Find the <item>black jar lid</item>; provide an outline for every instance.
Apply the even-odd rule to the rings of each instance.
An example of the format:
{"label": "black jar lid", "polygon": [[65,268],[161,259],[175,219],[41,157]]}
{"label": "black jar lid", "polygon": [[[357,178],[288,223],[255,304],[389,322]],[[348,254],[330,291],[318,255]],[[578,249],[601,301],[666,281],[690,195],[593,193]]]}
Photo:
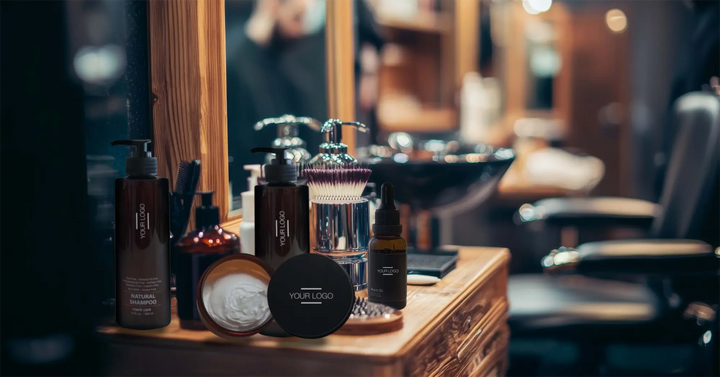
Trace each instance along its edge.
{"label": "black jar lid", "polygon": [[319,254],[302,254],[288,260],[278,267],[273,275],[268,288],[268,300],[269,308],[277,324],[288,333],[294,336],[311,339],[324,337],[333,333],[345,324],[351,314],[355,299],[353,285],[348,275],[342,267],[334,261],[327,257]]}

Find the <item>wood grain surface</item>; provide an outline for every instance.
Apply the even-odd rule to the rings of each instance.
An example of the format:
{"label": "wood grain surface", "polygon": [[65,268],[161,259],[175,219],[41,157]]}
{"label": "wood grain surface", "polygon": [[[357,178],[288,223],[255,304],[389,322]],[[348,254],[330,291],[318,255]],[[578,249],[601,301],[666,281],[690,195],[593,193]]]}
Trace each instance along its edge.
{"label": "wood grain surface", "polygon": [[199,184],[199,190],[215,190],[216,202],[220,208],[221,220],[226,220],[229,208],[229,179],[228,175],[225,46],[224,2],[220,0],[155,0],[149,2],[152,91],[154,95],[153,115],[154,119],[154,150],[158,160],[158,174],[175,182],[178,167],[181,160],[201,159],[202,173]]}
{"label": "wood grain surface", "polygon": [[[409,375],[415,376],[448,375],[442,371],[456,373],[465,369],[484,352],[504,355],[505,351],[496,349],[502,343],[490,343],[494,337],[503,340],[508,334],[506,330],[507,306],[506,291],[509,250],[496,248],[461,248],[457,268],[436,285],[427,287],[408,286],[408,306],[403,310],[404,324],[402,330],[384,334],[365,336],[332,335],[322,339],[310,340],[292,338],[280,339],[258,335],[233,341],[222,339],[207,331],[192,331],[180,329],[176,317],[167,329],[140,331],[109,327],[101,328],[100,332],[109,337],[120,359],[115,362],[114,373],[125,374],[143,370],[147,373],[162,374],[180,371],[184,374],[198,374],[287,375],[369,375],[386,376]],[[167,358],[172,354],[173,364],[149,371],[126,363],[140,353],[145,357]],[[283,364],[274,365],[271,361],[261,371],[247,362],[282,358]],[[217,363],[212,367],[206,363]],[[248,367],[239,369],[242,364]]]}

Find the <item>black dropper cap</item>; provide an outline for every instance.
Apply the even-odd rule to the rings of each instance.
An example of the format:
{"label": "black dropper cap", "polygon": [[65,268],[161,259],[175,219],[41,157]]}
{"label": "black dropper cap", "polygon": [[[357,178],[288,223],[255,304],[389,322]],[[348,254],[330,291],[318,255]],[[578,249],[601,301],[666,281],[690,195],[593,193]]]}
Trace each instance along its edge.
{"label": "black dropper cap", "polygon": [[202,229],[216,226],[220,224],[219,207],[213,205],[213,191],[208,191],[204,192],[196,192],[196,195],[200,195],[202,199],[202,205],[196,208],[195,215],[196,213],[196,229]]}
{"label": "black dropper cap", "polygon": [[394,186],[390,183],[385,182],[381,188],[381,203],[375,213],[375,223],[372,227],[373,233],[380,236],[400,236],[402,232],[402,226],[400,223],[400,211],[395,207],[394,200]]}
{"label": "black dropper cap", "polygon": [[146,140],[116,140],[111,142],[112,146],[122,145],[135,147],[131,151],[130,157],[126,158],[126,173],[128,176],[157,175],[157,158],[153,157],[151,153],[147,150],[147,146],[152,140],[144,139]]}
{"label": "black dropper cap", "polygon": [[265,165],[265,178],[268,183],[295,183],[297,180],[297,166],[292,163],[292,160],[285,157],[285,151],[289,148],[281,147],[277,148],[269,147],[258,147],[251,150],[252,153],[271,153],[275,154],[275,158],[271,160],[271,163]]}

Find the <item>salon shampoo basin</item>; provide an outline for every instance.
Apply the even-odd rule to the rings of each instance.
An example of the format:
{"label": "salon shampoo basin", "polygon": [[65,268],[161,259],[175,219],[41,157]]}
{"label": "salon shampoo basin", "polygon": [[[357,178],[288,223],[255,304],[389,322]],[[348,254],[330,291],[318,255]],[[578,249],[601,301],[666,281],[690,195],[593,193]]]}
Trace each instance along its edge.
{"label": "salon shampoo basin", "polygon": [[396,153],[388,157],[376,157],[366,161],[372,172],[370,180],[379,186],[386,181],[395,185],[395,195],[397,201],[410,205],[414,211],[429,210],[438,213],[457,213],[474,208],[494,193],[500,180],[515,159],[513,150],[505,148],[490,148],[484,145],[480,148],[473,145],[466,145],[451,154],[436,155],[430,160],[414,161],[403,153]]}

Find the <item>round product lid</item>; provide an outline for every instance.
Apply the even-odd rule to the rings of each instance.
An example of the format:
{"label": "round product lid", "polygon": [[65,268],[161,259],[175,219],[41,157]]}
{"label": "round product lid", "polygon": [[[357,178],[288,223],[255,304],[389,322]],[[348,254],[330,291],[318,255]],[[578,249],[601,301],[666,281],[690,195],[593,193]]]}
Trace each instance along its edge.
{"label": "round product lid", "polygon": [[258,258],[247,254],[235,254],[220,259],[208,267],[203,274],[198,284],[197,305],[201,320],[207,329],[219,336],[228,339],[247,336],[258,333],[270,324],[273,319],[269,308],[267,294],[273,271],[265,262]]}
{"label": "round product lid", "polygon": [[355,299],[353,285],[348,275],[341,266],[329,258],[319,254],[302,254],[288,260],[281,265],[273,275],[268,288],[268,301],[270,310],[277,324],[284,330],[291,335],[303,338],[320,338],[331,334],[343,326],[350,316]]}

